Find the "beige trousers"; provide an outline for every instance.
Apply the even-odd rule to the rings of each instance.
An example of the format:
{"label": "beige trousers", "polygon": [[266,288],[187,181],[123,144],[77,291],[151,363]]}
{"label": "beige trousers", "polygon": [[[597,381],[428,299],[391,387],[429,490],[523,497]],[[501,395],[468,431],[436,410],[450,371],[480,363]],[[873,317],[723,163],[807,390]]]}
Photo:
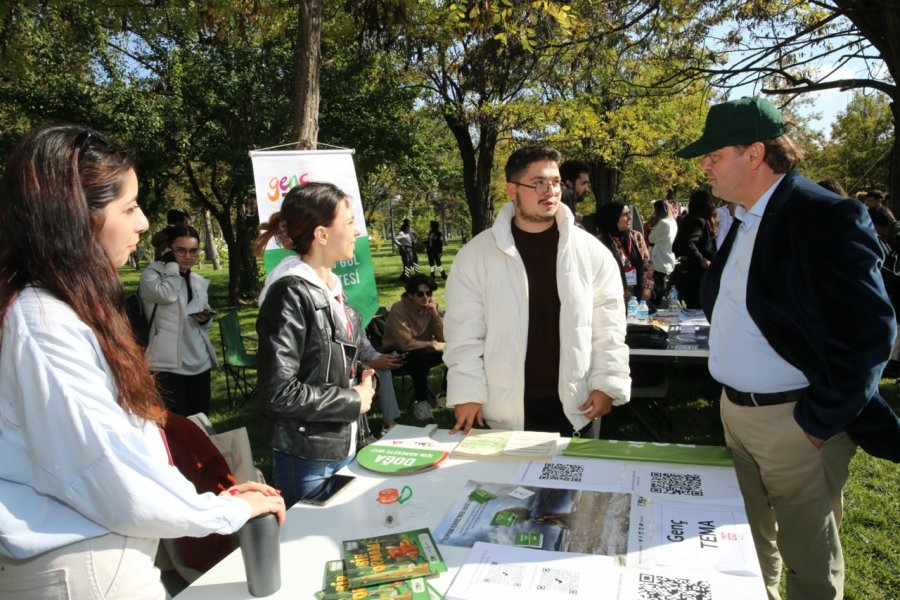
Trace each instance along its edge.
{"label": "beige trousers", "polygon": [[856,449],[855,444],[844,432],[831,437],[817,450],[793,418],[794,403],[766,406],[746,407],[732,404],[723,393],[720,403],[726,442],[731,451],[769,598],[778,600],[782,560],[787,569],[786,589],[789,600],[827,600],[843,598],[844,564],[838,529],[842,514],[842,489],[847,479],[849,463]]}
{"label": "beige trousers", "polygon": [[25,560],[15,560],[0,556],[0,599],[33,600],[164,600],[167,596],[160,580],[160,574],[153,563],[159,540],[127,537],[111,533],[102,536],[74,543]]}

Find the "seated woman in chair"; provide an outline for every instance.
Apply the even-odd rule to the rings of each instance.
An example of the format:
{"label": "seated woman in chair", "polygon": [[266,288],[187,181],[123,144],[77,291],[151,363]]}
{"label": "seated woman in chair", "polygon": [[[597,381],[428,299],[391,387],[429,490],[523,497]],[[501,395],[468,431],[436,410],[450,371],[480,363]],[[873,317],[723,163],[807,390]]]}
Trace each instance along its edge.
{"label": "seated woman in chair", "polygon": [[431,368],[441,364],[444,345],[444,338],[442,314],[432,297],[437,285],[425,275],[415,275],[406,282],[405,291],[400,300],[392,306],[386,321],[382,347],[382,352],[389,352],[393,350],[406,354],[405,368],[412,377],[416,402],[428,400],[427,376]]}

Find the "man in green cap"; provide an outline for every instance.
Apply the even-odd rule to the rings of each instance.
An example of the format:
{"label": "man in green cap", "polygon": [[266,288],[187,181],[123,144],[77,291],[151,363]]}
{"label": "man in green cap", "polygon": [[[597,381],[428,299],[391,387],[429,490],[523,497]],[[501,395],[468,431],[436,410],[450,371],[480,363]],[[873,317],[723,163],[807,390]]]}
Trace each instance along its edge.
{"label": "man in green cap", "polygon": [[724,387],[720,407],[726,442],[732,453],[769,597],[778,600],[782,560],[787,569],[787,593],[790,599],[835,599],[843,597],[844,564],[838,531],[842,513],[842,490],[856,445],[877,456],[900,462],[900,421],[878,393],[878,382],[896,332],[893,312],[879,275],[882,253],[863,205],[845,201],[795,172],[803,153],[788,136],[780,113],[771,102],[755,96],[711,106],[701,138],[677,152],[683,158],[702,156],[700,166],[707,174],[713,195],[737,205],[734,222],[701,286],[701,303],[711,322],[709,370]]}

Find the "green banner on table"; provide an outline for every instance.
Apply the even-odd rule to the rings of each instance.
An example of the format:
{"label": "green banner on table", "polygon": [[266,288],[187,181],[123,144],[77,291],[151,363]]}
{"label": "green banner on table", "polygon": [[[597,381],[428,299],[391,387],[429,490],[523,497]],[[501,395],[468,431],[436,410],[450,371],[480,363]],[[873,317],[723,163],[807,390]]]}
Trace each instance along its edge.
{"label": "green banner on table", "polygon": [[562,453],[563,456],[597,458],[687,464],[697,464],[721,466],[733,466],[730,451],[724,446],[703,446],[684,444],[677,444],[573,438]]}

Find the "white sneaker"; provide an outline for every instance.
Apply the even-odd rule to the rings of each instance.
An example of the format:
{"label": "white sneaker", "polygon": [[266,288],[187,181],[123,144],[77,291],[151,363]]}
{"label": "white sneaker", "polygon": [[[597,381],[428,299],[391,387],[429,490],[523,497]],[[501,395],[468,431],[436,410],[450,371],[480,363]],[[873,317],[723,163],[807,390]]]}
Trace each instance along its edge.
{"label": "white sneaker", "polygon": [[421,421],[433,420],[432,407],[427,401],[415,401],[412,407],[412,413],[415,419]]}

